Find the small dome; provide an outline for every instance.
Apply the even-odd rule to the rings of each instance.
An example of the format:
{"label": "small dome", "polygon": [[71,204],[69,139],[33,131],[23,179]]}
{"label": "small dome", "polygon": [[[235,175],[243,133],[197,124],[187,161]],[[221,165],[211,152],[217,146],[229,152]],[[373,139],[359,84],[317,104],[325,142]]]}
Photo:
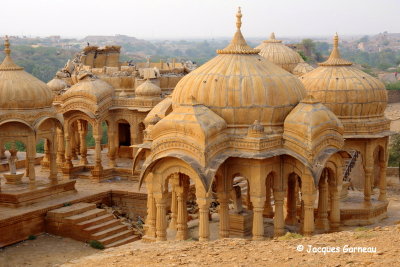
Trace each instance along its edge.
{"label": "small dome", "polygon": [[344,129],[341,122],[334,113],[310,95],[309,95],[296,106],[287,117],[284,123],[284,132],[283,136],[285,141],[285,145],[300,154],[305,156],[306,158],[316,154],[320,151],[327,147],[333,147],[340,149],[343,145],[343,137]]}
{"label": "small dome", "polygon": [[52,106],[53,96],[51,90],[46,84],[25,71],[22,67],[20,67],[14,63],[10,55],[11,53],[9,41],[6,38],[5,43],[5,50],[6,56],[0,66],[0,109],[37,109],[50,107]]}
{"label": "small dome", "polygon": [[151,110],[147,115],[144,120],[146,127],[156,120],[159,120],[155,117],[157,117],[161,119],[168,115],[168,114],[172,112],[172,102],[171,97],[167,97],[161,101],[155,106],[154,106]]}
{"label": "small dome", "polygon": [[65,98],[71,95],[79,95],[91,97],[94,97],[97,102],[99,102],[103,99],[108,97],[112,97],[114,89],[111,85],[106,82],[102,80],[97,78],[90,74],[87,74],[79,77],[79,82],[74,85],[66,91],[63,95]]}
{"label": "small dome", "polygon": [[161,93],[161,88],[153,83],[148,79],[146,81],[141,84],[135,89],[135,93],[136,97],[160,97]]}
{"label": "small dome", "polygon": [[383,116],[387,103],[387,94],[385,86],[382,82],[375,78],[352,66],[353,63],[341,58],[338,47],[338,35],[334,36],[334,47],[328,60],[319,64],[320,66],[312,71],[300,77],[307,91],[331,110],[341,119],[375,118]]}
{"label": "small dome", "polygon": [[281,40],[275,40],[275,33],[272,33],[269,40],[266,40],[258,46],[256,48],[261,50],[259,54],[268,60],[275,64],[292,73],[293,73],[293,69],[297,66],[297,64],[303,61],[300,55],[295,51],[283,44]]}
{"label": "small dome", "polygon": [[60,92],[61,91],[68,87],[67,83],[63,80],[56,77],[47,83],[47,84],[49,88],[50,88],[55,95],[59,94]]}
{"label": "small dome", "polygon": [[303,62],[298,63],[295,68],[294,68],[292,73],[297,76],[301,76],[313,70],[314,70],[314,68],[306,62],[302,61]]}
{"label": "small dome", "polygon": [[237,30],[231,42],[225,49],[217,50],[217,56],[182,78],[176,86],[172,94],[173,108],[180,105],[203,104],[225,120],[229,126],[246,130],[257,119],[262,126],[268,126],[267,133],[275,129],[282,132],[283,122],[288,113],[294,108],[305,95],[305,90],[298,78],[258,55],[259,51],[248,46],[240,30],[242,14],[239,9],[237,16]]}

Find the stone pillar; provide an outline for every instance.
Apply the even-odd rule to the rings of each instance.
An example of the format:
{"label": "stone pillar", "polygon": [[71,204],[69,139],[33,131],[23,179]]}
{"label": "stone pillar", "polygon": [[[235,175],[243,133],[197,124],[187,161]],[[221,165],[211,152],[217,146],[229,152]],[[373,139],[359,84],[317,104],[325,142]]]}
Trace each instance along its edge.
{"label": "stone pillar", "polygon": [[209,196],[208,195],[204,195],[202,196],[197,196],[197,203],[199,207],[199,241],[208,241],[209,239],[210,232],[209,227],[209,208],[211,200]]}
{"label": "stone pillar", "polygon": [[257,241],[265,239],[264,238],[264,228],[263,215],[265,200],[265,195],[264,197],[258,196],[251,196],[251,200],[253,208],[253,216],[252,239]]}
{"label": "stone pillar", "polygon": [[316,222],[316,227],[323,230],[327,231],[329,229],[328,214],[328,191],[327,176],[324,174],[322,174],[319,184],[318,208],[318,214]]}
{"label": "stone pillar", "polygon": [[95,165],[92,171],[92,175],[94,179],[95,180],[100,181],[102,176],[103,166],[102,168],[101,151],[101,141],[102,133],[101,124],[99,121],[93,128],[93,134],[95,142]]}
{"label": "stone pillar", "polygon": [[146,227],[146,234],[145,232],[146,237],[151,238],[155,238],[156,236],[156,206],[151,186],[147,185],[151,183],[147,182],[146,181],[147,188],[147,192],[148,196],[147,197],[147,208]]}
{"label": "stone pillar", "polygon": [[340,226],[340,192],[336,186],[330,186],[330,207],[331,207],[329,219],[330,219],[330,231],[338,231]]}
{"label": "stone pillar", "polygon": [[73,168],[72,159],[72,151],[70,135],[69,134],[68,129],[67,129],[64,134],[65,134],[65,161],[62,169],[69,170]]}
{"label": "stone pillar", "polygon": [[284,222],[284,213],[283,208],[285,191],[276,191],[274,190],[275,213],[274,218],[274,236],[279,236],[283,235],[285,231],[284,230],[285,223]]}
{"label": "stone pillar", "polygon": [[65,152],[64,141],[64,137],[63,130],[59,128],[58,127],[56,131],[57,133],[57,149],[58,147],[57,154],[57,164],[58,168],[62,168],[63,164],[65,160],[65,155],[64,157]]}
{"label": "stone pillar", "polygon": [[172,184],[171,201],[171,220],[169,225],[169,229],[174,230],[178,229],[177,228],[177,205],[178,205],[177,201],[177,197],[175,187],[176,189],[176,183],[175,185],[173,181]]}
{"label": "stone pillar", "polygon": [[371,194],[372,190],[371,179],[372,179],[374,170],[373,169],[374,162],[373,157],[373,153],[372,146],[371,142],[368,142],[366,146],[366,152],[364,160],[365,161],[364,166],[365,173],[364,190],[364,201],[366,205],[371,205]]}
{"label": "stone pillar", "polygon": [[42,167],[42,169],[48,169],[50,165],[50,155],[49,142],[46,138],[44,141],[44,156],[41,163]]}
{"label": "stone pillar", "polygon": [[230,231],[229,218],[229,200],[230,200],[228,192],[218,192],[218,201],[220,205],[219,206],[219,219],[220,217],[219,226],[219,237],[222,238],[228,238],[229,236]]}
{"label": "stone pillar", "polygon": [[266,182],[266,198],[264,210],[264,214],[266,217],[270,217],[274,216],[274,213],[271,204],[271,178],[269,177],[267,177]]}
{"label": "stone pillar", "polygon": [[80,164],[85,165],[89,164],[88,163],[87,158],[87,147],[86,143],[87,127],[87,122],[83,120],[78,120],[78,129],[80,144],[80,154],[81,158],[80,160]]}
{"label": "stone pillar", "polygon": [[386,193],[387,183],[386,176],[387,162],[385,158],[383,162],[382,160],[380,163],[380,172],[379,179],[380,177],[379,184],[379,198],[377,198],[381,201],[387,201]]}
{"label": "stone pillar", "polygon": [[177,202],[177,223],[176,228],[177,226],[176,240],[186,240],[188,237],[187,215],[187,198],[189,185],[189,180],[187,179],[182,178],[181,177],[179,186],[176,187],[175,190]]}
{"label": "stone pillar", "polygon": [[296,196],[296,192],[298,194],[297,190],[296,189],[296,184],[297,175],[290,175],[288,179],[287,202],[287,214],[286,218],[285,223],[289,225],[293,225],[297,224],[297,200],[298,196]]}
{"label": "stone pillar", "polygon": [[77,154],[76,146],[77,142],[75,132],[76,128],[75,126],[76,122],[75,122],[71,124],[71,130],[69,134],[70,139],[71,159],[76,160],[78,159]]}
{"label": "stone pillar", "polygon": [[109,164],[111,168],[113,168],[117,166],[116,161],[116,152],[118,145],[118,144],[115,139],[117,136],[115,130],[116,125],[115,124],[114,122],[110,122],[110,124],[108,128],[108,136],[109,152],[108,150]]}
{"label": "stone pillar", "polygon": [[5,149],[3,145],[0,145],[0,160],[3,159],[5,159],[6,158],[5,153]]}
{"label": "stone pillar", "polygon": [[166,208],[166,202],[167,202],[166,198],[165,193],[154,193],[155,200],[156,204],[157,213],[156,214],[156,240],[159,241],[166,241],[167,239],[167,229]]}
{"label": "stone pillar", "polygon": [[55,150],[55,148],[53,144],[50,154],[50,174],[49,178],[51,182],[51,183],[56,184],[58,183],[57,174],[58,176],[57,165],[57,157],[56,159],[57,154]]}
{"label": "stone pillar", "polygon": [[303,231],[303,235],[308,236],[313,234],[314,230],[314,209],[315,193],[309,193],[304,192],[302,196],[303,201],[304,205],[304,216]]}

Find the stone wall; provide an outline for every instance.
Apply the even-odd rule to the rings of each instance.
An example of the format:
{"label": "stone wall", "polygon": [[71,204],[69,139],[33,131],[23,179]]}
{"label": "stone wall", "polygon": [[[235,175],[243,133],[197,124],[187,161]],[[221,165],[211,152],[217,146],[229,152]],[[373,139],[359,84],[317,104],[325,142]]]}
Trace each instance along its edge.
{"label": "stone wall", "polygon": [[147,212],[147,194],[143,193],[127,192],[126,191],[112,190],[111,193],[111,202],[112,206],[118,206],[122,211],[126,213],[129,218],[136,221],[139,215],[143,220],[146,216]]}
{"label": "stone wall", "polygon": [[400,103],[400,90],[387,90],[388,96],[388,103]]}

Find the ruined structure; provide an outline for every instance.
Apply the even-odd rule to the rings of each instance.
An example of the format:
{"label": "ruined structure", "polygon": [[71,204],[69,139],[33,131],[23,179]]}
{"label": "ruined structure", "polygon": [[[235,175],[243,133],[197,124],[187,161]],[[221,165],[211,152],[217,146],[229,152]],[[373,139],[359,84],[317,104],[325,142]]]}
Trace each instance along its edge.
{"label": "ruined structure", "polygon": [[[63,143],[65,139],[65,160],[62,156],[57,160],[65,176],[70,178],[75,172],[90,169],[94,180],[100,181],[118,174],[116,159],[119,157],[132,158],[132,150],[131,145],[142,143],[144,126],[143,121],[149,111],[167,95],[172,91],[176,84],[184,75],[192,70],[195,66],[188,63],[176,63],[174,59],[172,63],[151,63],[149,58],[146,63],[129,64],[119,62],[120,46],[114,46],[100,48],[93,46],[88,46],[71,61],[68,61],[64,68],[58,72],[55,78],[47,84],[55,94],[54,102],[57,112],[64,117],[64,134],[59,133],[59,142]],[[89,125],[91,125],[95,142],[95,163],[89,163],[87,159],[87,152],[86,137]],[[101,161],[101,141],[104,122],[107,126],[109,166],[105,166]],[[79,163],[73,164],[72,159],[79,159]]]}
{"label": "ruined structure", "polygon": [[[199,240],[208,240],[210,236],[209,223],[209,207],[215,193],[219,208],[219,235],[222,239],[230,235],[231,218],[228,204],[234,178],[243,177],[248,181],[247,209],[252,211],[252,240],[262,240],[264,236],[263,216],[273,216],[275,237],[285,233],[285,224],[297,226],[299,231],[310,236],[316,228],[322,231],[337,231],[342,223],[354,221],[364,224],[386,216],[384,165],[386,161],[388,122],[383,116],[387,96],[383,86],[365,74],[351,68],[350,63],[340,58],[336,41],[331,57],[317,69],[302,77],[303,85],[298,78],[259,55],[260,50],[249,47],[240,32],[242,15],[239,8],[236,21],[237,30],[231,42],[226,48],[217,51],[217,56],[183,78],[176,86],[171,99],[165,99],[155,107],[156,113],[150,112],[146,119],[145,142],[138,147],[134,168],[141,168],[141,182],[145,182],[148,193],[148,215],[146,221],[147,239],[167,240],[167,195],[172,194],[172,218],[177,240],[187,239],[188,235],[186,200],[190,184],[195,187],[197,202],[199,209]],[[348,149],[362,150],[367,161],[365,199],[353,204],[346,201],[346,181],[343,170],[348,170],[346,162],[352,159],[353,153]],[[380,197],[371,203],[371,171],[374,157],[378,157],[383,167],[379,177]],[[280,65],[292,71],[301,60],[292,63],[286,62]],[[287,214],[283,213],[286,198]],[[271,196],[274,204],[272,208]]]}

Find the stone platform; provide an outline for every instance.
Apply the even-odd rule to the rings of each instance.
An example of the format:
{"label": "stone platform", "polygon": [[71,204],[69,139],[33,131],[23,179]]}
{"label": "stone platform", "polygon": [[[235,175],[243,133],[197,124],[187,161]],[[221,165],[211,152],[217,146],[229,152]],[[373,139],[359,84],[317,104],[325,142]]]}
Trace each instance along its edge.
{"label": "stone platform", "polygon": [[70,180],[72,181],[62,181],[56,184],[43,184],[39,185],[34,188],[33,189],[29,183],[23,183],[16,185],[10,185],[3,187],[0,193],[0,206],[7,207],[13,207],[15,208],[32,204],[42,201],[57,197],[62,195],[74,193],[76,192],[75,185],[76,181]]}

